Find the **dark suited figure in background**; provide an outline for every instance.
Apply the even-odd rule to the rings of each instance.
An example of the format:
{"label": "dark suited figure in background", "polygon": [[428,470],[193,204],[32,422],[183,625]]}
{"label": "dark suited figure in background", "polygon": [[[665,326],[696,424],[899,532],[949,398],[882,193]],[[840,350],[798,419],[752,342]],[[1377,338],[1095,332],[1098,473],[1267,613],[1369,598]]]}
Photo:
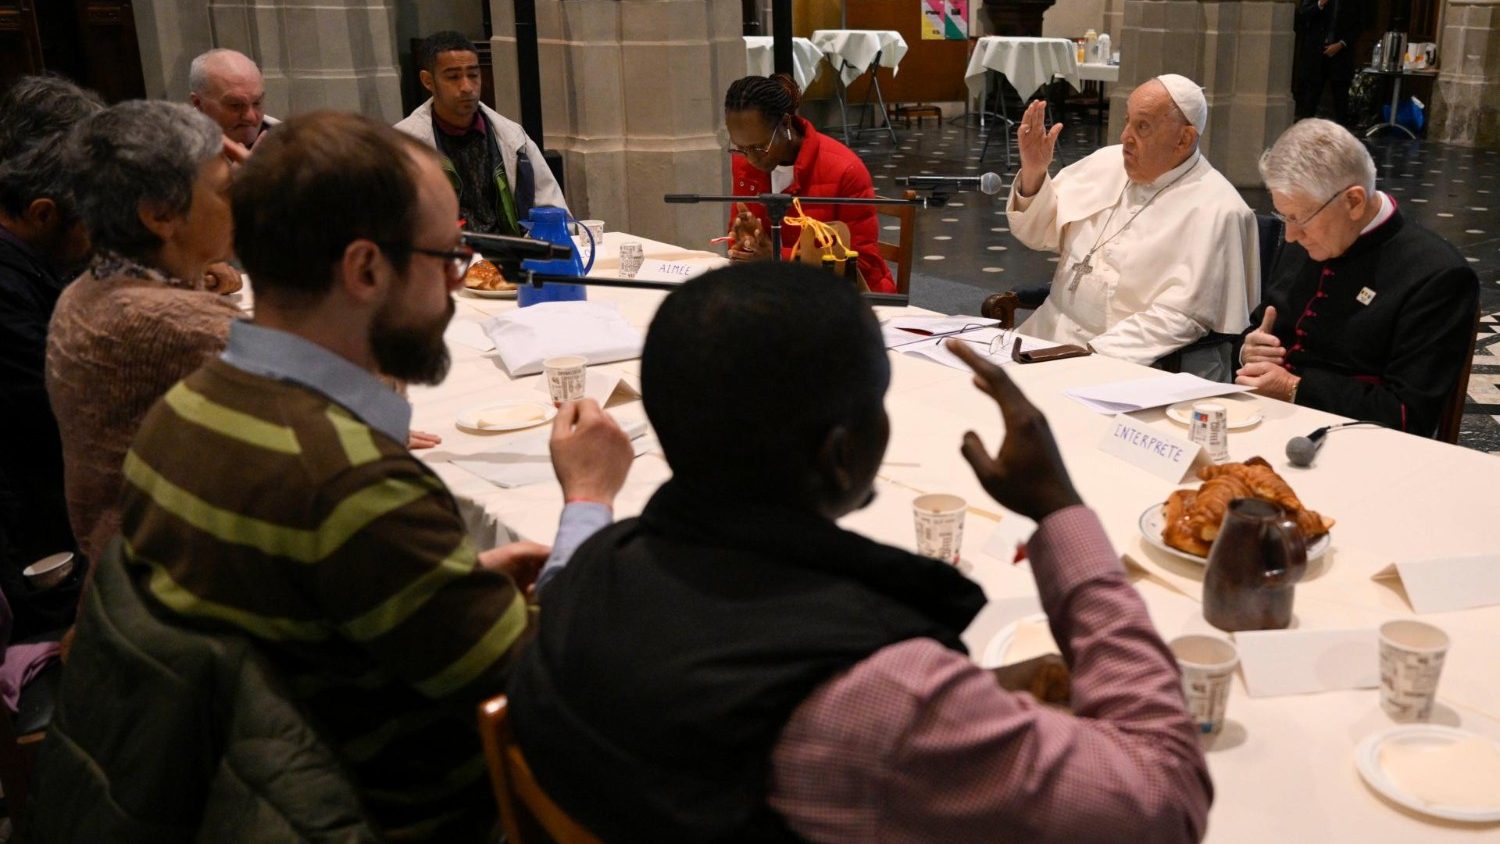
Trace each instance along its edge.
{"label": "dark suited figure in background", "polygon": [[1295,103],[1295,115],[1298,120],[1315,116],[1326,85],[1332,84],[1333,119],[1340,124],[1347,122],[1349,91],[1355,71],[1355,60],[1351,47],[1360,31],[1362,0],[1298,0],[1295,22],[1295,50],[1293,74],[1293,91]]}

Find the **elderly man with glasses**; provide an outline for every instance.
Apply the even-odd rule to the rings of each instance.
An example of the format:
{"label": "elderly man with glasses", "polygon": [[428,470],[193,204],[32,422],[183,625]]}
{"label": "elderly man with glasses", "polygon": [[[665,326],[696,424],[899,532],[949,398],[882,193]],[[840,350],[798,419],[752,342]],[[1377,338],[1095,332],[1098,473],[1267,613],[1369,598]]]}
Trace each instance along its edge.
{"label": "elderly man with glasses", "polygon": [[1426,436],[1435,432],[1443,401],[1453,390],[1473,335],[1478,293],[1478,277],[1452,245],[1401,215],[1394,198],[1375,189],[1375,166],[1367,149],[1344,128],[1328,120],[1310,119],[1295,124],[1261,157],[1259,168],[1285,231],[1285,245],[1279,250],[1263,299],[1242,339],[1237,383],[1252,386],[1261,394]]}

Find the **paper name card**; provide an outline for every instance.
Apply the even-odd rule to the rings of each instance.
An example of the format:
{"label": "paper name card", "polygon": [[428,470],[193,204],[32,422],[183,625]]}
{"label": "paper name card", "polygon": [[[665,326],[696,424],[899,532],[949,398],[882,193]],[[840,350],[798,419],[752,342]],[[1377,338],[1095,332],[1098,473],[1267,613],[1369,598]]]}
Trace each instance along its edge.
{"label": "paper name card", "polygon": [[1500,554],[1481,555],[1408,561],[1387,566],[1371,577],[1375,580],[1399,580],[1414,611],[1420,614],[1457,610],[1500,604]]}
{"label": "paper name card", "polygon": [[1249,387],[1210,381],[1189,373],[1174,374],[1065,390],[1064,394],[1097,412],[1108,414],[1131,412],[1174,404],[1184,401],[1249,391]]}
{"label": "paper name card", "polygon": [[649,259],[643,262],[641,269],[637,272],[637,277],[648,280],[665,281],[677,280],[686,281],[712,268],[703,264],[697,264]]}
{"label": "paper name card", "polygon": [[1359,629],[1246,631],[1234,633],[1248,694],[1253,697],[1269,697],[1351,689],[1373,688],[1379,686],[1378,632],[1372,628]]}
{"label": "paper name card", "polygon": [[1101,450],[1174,484],[1181,482],[1196,461],[1202,449],[1200,445],[1184,438],[1155,429],[1123,414],[1117,414],[1099,446]]}

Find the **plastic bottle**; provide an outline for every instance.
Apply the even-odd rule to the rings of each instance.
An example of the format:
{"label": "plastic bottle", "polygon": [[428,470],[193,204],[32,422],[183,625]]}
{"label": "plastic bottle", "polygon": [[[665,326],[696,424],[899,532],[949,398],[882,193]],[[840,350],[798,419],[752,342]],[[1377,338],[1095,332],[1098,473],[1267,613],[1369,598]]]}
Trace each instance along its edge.
{"label": "plastic bottle", "polygon": [[1098,34],[1097,57],[1095,61],[1102,64],[1108,64],[1112,55],[1111,48],[1111,40],[1108,32]]}
{"label": "plastic bottle", "polygon": [[1085,35],[1085,40],[1084,62],[1097,62],[1098,34],[1094,29],[1090,28]]}
{"label": "plastic bottle", "polygon": [[[572,251],[570,258],[549,260],[531,259],[522,262],[522,268],[542,274],[565,276],[584,276],[593,265],[593,252],[587,267],[582,263],[576,246],[568,232],[569,214],[565,209],[547,206],[533,207],[529,220],[531,237],[566,246]],[[520,282],[518,292],[518,306],[523,307],[547,301],[574,301],[586,299],[586,288],[582,285],[554,283],[536,287]]]}

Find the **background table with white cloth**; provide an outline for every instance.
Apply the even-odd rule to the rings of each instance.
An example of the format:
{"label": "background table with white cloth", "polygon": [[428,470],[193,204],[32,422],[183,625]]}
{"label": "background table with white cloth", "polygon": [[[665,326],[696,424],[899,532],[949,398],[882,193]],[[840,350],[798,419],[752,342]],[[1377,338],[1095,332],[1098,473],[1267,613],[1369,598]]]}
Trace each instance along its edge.
{"label": "background table with white cloth", "polygon": [[1056,77],[1064,78],[1076,89],[1081,87],[1076,44],[1068,39],[1031,37],[985,36],[978,39],[965,72],[965,83],[972,97],[982,97],[981,103],[988,99],[988,71],[995,71],[1005,76],[1023,100]]}
{"label": "background table with white cloth", "polygon": [[909,49],[904,37],[898,31],[888,30],[825,29],[813,31],[810,40],[826,57],[830,65],[837,71],[844,86],[850,85],[864,73],[879,53],[881,66],[890,69],[893,75],[898,72],[899,63]]}
{"label": "background table with white cloth", "polygon": [[[793,77],[800,89],[805,92],[816,78],[822,65],[824,54],[810,39],[795,36],[792,40],[793,66]],[[742,36],[746,45],[748,75],[770,76],[775,72],[774,61],[774,38],[770,36]]]}
{"label": "background table with white cloth", "polygon": [[[1252,397],[1265,418],[1255,427],[1229,433],[1229,451],[1235,460],[1262,455],[1282,474],[1307,506],[1337,520],[1329,554],[1311,565],[1296,594],[1294,626],[1306,629],[1364,627],[1414,615],[1400,589],[1370,578],[1387,563],[1446,555],[1496,553],[1492,479],[1500,468],[1496,457],[1380,428],[1354,428],[1330,434],[1312,469],[1290,468],[1282,453],[1287,440],[1339,418],[1282,402]],[[1207,839],[1212,842],[1410,842],[1500,840],[1500,825],[1473,825],[1427,819],[1394,806],[1366,786],[1355,769],[1354,752],[1361,739],[1390,727],[1374,688],[1252,699],[1236,676],[1229,705],[1227,728],[1206,751],[1217,790]],[[968,500],[962,568],[983,586],[991,601],[963,637],[977,659],[1000,628],[1038,610],[1036,591],[1026,563],[1012,564],[1013,541],[1026,538],[1021,521],[987,497],[958,451],[963,432],[975,429],[992,450],[1001,441],[1003,426],[993,401],[976,391],[968,373],[892,351],[893,380],[886,401],[892,432],[872,506],[844,518],[842,525],[899,547],[914,548],[911,502],[917,494],[945,491]],[[1201,617],[1202,566],[1171,558],[1142,542],[1137,520],[1177,487],[1098,450],[1113,421],[1063,395],[1065,389],[1161,375],[1157,371],[1097,355],[1034,365],[1007,364],[1007,371],[1047,416],[1080,494],[1099,515],[1117,550],[1135,561],[1132,577],[1163,637],[1215,632]],[[486,546],[513,536],[550,542],[563,504],[556,482],[503,490],[447,462],[454,457],[502,449],[506,440],[546,430],[484,435],[457,430],[453,419],[464,408],[508,397],[546,398],[540,377],[509,378],[491,353],[450,341],[455,365],[444,385],[411,389],[415,427],[443,435],[442,446],[416,454],[432,465],[454,492],[476,537]],[[1433,720],[1500,739],[1500,606],[1420,616],[1444,629],[1452,639]],[[635,515],[670,472],[659,451],[638,458],[615,508],[618,518]],[[613,302],[643,331],[665,293],[590,288],[590,301]],[[707,269],[723,261],[714,255],[634,238],[653,253]],[[477,323],[515,304],[460,296],[456,322]],[[1158,409],[1133,414],[1149,427],[1185,437],[1187,429]],[[639,400],[623,399],[608,408],[627,426],[645,417]],[[608,259],[628,235],[607,234],[596,273],[611,274]],[[631,378],[639,374],[639,360],[600,367]],[[921,310],[879,308],[882,318]]]}

